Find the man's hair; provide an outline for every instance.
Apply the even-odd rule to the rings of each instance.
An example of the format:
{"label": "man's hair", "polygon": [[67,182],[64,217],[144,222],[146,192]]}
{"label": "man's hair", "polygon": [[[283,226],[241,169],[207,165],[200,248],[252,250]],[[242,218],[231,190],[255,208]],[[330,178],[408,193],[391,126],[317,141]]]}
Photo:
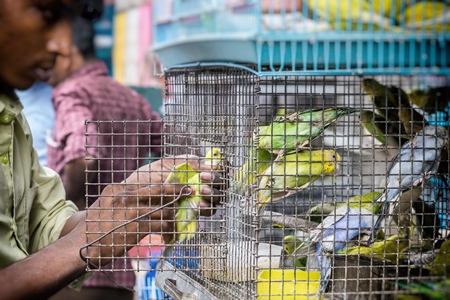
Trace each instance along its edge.
{"label": "man's hair", "polygon": [[83,9],[81,15],[84,18],[88,20],[94,21],[98,19],[102,14],[104,9],[103,0],[81,0],[83,7]]}
{"label": "man's hair", "polygon": [[72,43],[78,50],[84,58],[88,58],[96,56],[95,55],[94,40],[94,31],[93,27],[92,22],[84,18],[80,17],[75,17],[72,21]]}
{"label": "man's hair", "polygon": [[72,21],[72,44],[77,48],[84,58],[95,57],[94,36],[93,22],[99,19],[103,12],[104,7],[103,4],[103,0],[80,0],[83,4],[83,10],[80,16],[75,17]]}

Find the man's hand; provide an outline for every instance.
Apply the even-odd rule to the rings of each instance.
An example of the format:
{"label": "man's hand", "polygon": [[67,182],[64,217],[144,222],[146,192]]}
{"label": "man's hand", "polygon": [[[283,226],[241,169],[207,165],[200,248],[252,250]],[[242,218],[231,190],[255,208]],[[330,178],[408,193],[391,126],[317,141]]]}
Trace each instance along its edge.
{"label": "man's hand", "polygon": [[[202,187],[201,193],[204,201],[200,205],[201,215],[208,216],[214,213],[214,206],[219,203],[223,197],[220,189],[224,190],[223,175],[217,171],[212,171],[210,166],[203,165],[201,159],[196,156],[190,156],[183,155],[163,159],[138,169],[123,182],[106,187],[99,198],[86,212],[86,224],[85,228],[87,235],[88,243],[93,244],[83,251],[84,255],[91,258],[91,262],[98,266],[97,262],[102,265],[108,263],[111,258],[120,256],[150,232],[163,235],[165,241],[169,242],[174,237],[174,220],[176,212],[176,201],[179,197],[188,196],[191,192],[189,188],[182,185],[163,183],[175,166],[188,161],[193,168],[200,171],[202,181],[210,187]],[[113,229],[122,224],[128,224],[116,229],[110,233]],[[102,257],[101,261],[93,258]]]}

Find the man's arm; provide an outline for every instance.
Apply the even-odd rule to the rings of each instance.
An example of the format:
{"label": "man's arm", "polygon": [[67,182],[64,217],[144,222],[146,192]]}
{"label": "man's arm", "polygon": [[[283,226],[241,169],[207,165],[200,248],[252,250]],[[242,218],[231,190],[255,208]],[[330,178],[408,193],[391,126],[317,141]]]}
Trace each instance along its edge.
{"label": "man's arm", "polygon": [[[83,247],[101,237],[101,248],[95,243],[88,248],[89,262],[97,266],[109,263],[112,257],[119,257],[149,233],[168,233],[163,235],[166,242],[172,240],[174,233],[174,218],[175,210],[173,206],[158,210],[162,204],[172,201],[178,197],[182,189],[182,185],[162,184],[173,166],[187,160],[183,159],[166,159],[162,161],[157,161],[136,171],[122,184],[115,184],[107,186],[102,193],[101,197],[86,211],[76,213],[69,218],[60,235],[60,239],[25,259],[0,270],[1,297],[7,299],[45,299],[70,283],[85,273],[86,263],[81,259],[79,251]],[[204,200],[209,201],[200,205],[202,215],[210,215],[214,211],[212,203],[218,204],[221,199],[221,193],[213,187],[219,187],[222,181],[215,173],[211,173],[207,167],[199,166],[196,161],[190,161],[194,169],[198,168],[205,171],[203,178],[205,184],[210,184],[212,188],[203,188],[201,192]],[[110,220],[124,220],[123,209],[127,210],[126,219],[131,220],[150,211],[156,211],[149,216],[120,228],[115,231],[113,243],[111,234],[102,236],[119,224]],[[81,254],[87,255],[86,249]]]}
{"label": "man's arm", "polygon": [[[0,270],[0,285],[2,289],[0,299],[46,299],[85,273],[87,265],[80,256],[80,249],[117,225],[118,224],[108,220],[123,220],[123,207],[139,205],[129,212],[127,218],[132,219],[158,207],[163,203],[172,200],[180,192],[180,188],[173,185],[154,184],[142,189],[130,189],[125,185],[109,185],[102,194],[101,203],[99,199],[93,204],[94,210],[91,212],[77,212],[68,220],[59,239],[50,245],[26,258]],[[160,210],[148,217],[156,222],[134,222],[115,231],[113,244],[111,235],[106,235],[101,241],[103,247],[97,247],[96,243],[89,248],[90,262],[95,266],[106,264],[110,262],[112,257],[119,257],[146,235],[150,232],[173,232],[173,208]],[[105,257],[100,264],[99,257]],[[82,254],[86,255],[86,250],[82,250]],[[85,233],[92,232],[91,236]]]}
{"label": "man's arm", "polygon": [[[46,299],[57,291],[71,283],[71,282],[85,273],[86,263],[79,257],[79,249],[85,242],[86,238],[82,226],[78,226],[80,229],[71,231],[71,234],[64,237],[51,244],[47,247],[8,267],[0,270],[0,284],[2,288],[1,298],[6,299]],[[81,223],[84,223],[84,218]]]}
{"label": "man's arm", "polygon": [[65,186],[66,194],[66,198],[73,201],[79,210],[84,210],[86,206],[85,194],[86,192],[86,182],[91,182],[94,180],[96,173],[94,172],[97,168],[97,160],[89,157],[85,159],[84,157],[82,158],[74,159],[66,164],[64,168],[64,172],[66,176]]}

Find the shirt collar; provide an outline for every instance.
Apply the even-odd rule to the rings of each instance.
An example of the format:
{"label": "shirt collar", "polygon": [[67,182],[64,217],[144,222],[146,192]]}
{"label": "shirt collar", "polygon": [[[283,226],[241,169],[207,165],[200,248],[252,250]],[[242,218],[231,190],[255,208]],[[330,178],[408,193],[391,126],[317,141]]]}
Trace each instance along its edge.
{"label": "shirt collar", "polygon": [[104,62],[100,60],[95,60],[86,64],[78,70],[72,74],[64,80],[53,89],[57,92],[58,92],[59,88],[63,87],[66,83],[74,81],[78,81],[80,79],[84,77],[110,76],[109,75],[108,68]]}
{"label": "shirt collar", "polygon": [[15,94],[8,94],[0,93],[0,124],[7,124],[11,123],[12,120],[22,111],[23,107],[18,98]]}

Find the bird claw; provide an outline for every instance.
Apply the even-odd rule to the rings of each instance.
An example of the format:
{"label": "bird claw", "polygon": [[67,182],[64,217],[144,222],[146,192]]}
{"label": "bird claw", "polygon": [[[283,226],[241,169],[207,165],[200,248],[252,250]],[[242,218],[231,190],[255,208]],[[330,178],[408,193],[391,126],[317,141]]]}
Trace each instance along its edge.
{"label": "bird claw", "polygon": [[285,146],[283,146],[278,153],[276,159],[275,157],[274,163],[278,162],[281,157],[284,156],[285,152]]}

